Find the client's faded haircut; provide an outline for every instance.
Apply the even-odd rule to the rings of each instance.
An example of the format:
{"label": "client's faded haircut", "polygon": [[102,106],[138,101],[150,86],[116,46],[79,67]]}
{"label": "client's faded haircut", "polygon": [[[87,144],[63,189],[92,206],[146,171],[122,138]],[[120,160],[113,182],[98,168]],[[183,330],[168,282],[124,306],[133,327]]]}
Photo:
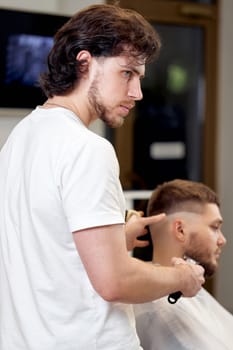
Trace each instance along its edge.
{"label": "client's faded haircut", "polygon": [[169,214],[179,211],[201,212],[204,205],[210,203],[215,204],[220,208],[220,203],[217,194],[205,184],[188,180],[175,179],[171,181],[165,182],[157,187],[153,192],[148,202],[147,211],[147,216],[155,215],[160,213],[164,213]]}

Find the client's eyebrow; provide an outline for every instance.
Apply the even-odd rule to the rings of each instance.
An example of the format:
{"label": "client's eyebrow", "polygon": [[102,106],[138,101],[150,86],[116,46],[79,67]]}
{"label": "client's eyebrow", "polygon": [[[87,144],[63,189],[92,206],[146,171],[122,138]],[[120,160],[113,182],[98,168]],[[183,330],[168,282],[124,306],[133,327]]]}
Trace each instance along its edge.
{"label": "client's eyebrow", "polygon": [[223,221],[223,219],[221,218],[220,218],[213,220],[213,222],[211,223],[215,224],[222,225]]}

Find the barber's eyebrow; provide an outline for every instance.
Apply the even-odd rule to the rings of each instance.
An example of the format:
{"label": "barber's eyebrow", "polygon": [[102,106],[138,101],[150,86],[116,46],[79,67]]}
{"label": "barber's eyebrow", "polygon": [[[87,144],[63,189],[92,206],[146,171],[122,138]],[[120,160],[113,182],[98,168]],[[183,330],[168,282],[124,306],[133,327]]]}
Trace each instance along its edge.
{"label": "barber's eyebrow", "polygon": [[139,71],[141,70],[135,66],[131,64],[126,64],[121,66],[123,67],[121,68],[132,71],[135,74],[141,78],[139,79],[143,79],[145,76],[145,74],[143,74]]}
{"label": "barber's eyebrow", "polygon": [[145,74],[141,74],[141,72],[139,71],[140,70],[135,67],[130,67],[131,70],[142,79],[145,77]]}

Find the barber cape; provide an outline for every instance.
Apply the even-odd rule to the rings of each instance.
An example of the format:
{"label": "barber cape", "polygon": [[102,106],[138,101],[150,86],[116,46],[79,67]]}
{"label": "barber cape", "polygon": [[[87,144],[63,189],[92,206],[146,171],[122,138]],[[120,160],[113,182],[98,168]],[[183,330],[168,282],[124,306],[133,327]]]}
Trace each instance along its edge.
{"label": "barber cape", "polygon": [[180,298],[176,304],[170,304],[166,297],[154,301],[149,303],[135,305],[134,308],[136,319],[136,326],[143,350],[233,350],[233,315],[225,309],[203,288],[194,298]]}

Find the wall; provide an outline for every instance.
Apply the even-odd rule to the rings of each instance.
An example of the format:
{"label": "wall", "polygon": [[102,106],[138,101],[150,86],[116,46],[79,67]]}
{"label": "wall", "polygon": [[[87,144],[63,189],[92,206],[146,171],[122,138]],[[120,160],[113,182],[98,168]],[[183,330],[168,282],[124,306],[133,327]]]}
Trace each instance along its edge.
{"label": "wall", "polygon": [[95,0],[97,1],[89,0],[48,0],[39,0],[41,1],[33,0],[30,1],[26,0],[0,0],[0,7],[4,8],[13,9],[34,11],[50,13],[55,13],[65,15],[71,15],[80,9],[91,4],[96,3],[104,3],[104,0]]}
{"label": "wall", "polygon": [[219,40],[220,44],[219,53],[219,97],[218,126],[217,130],[218,134],[218,143],[217,147],[218,153],[218,165],[216,170],[218,182],[218,191],[220,195],[222,205],[221,207],[224,220],[223,230],[227,240],[227,244],[223,252],[220,266],[217,278],[216,296],[223,305],[233,312],[233,298],[232,300],[233,290],[232,257],[233,253],[233,235],[232,231],[233,225],[233,162],[232,157],[233,139],[232,135],[233,129],[233,71],[232,67],[233,57],[233,26],[232,22],[233,4],[233,0],[222,0],[221,3]]}
{"label": "wall", "polygon": [[[218,158],[218,166],[216,170],[217,174],[218,190],[222,203],[222,213],[224,217],[224,232],[227,238],[228,242],[222,257],[219,272],[217,276],[216,292],[216,296],[229,310],[233,311],[233,281],[231,257],[233,252],[233,237],[232,233],[233,221],[233,188],[232,184],[233,178],[233,163],[230,157],[233,145],[232,133],[233,129],[233,71],[232,67],[233,57],[233,27],[232,22],[233,4],[233,0],[221,0],[221,8],[220,29],[219,33],[220,39],[219,62],[219,112],[217,156]],[[41,12],[56,13],[64,15],[70,15],[81,8],[93,3],[104,3],[104,1],[50,0],[31,1],[25,0],[0,0],[0,7],[27,10],[33,10]],[[0,109],[0,148],[11,129],[28,111],[20,110]],[[97,122],[93,129],[102,134],[104,131],[102,124]]]}

